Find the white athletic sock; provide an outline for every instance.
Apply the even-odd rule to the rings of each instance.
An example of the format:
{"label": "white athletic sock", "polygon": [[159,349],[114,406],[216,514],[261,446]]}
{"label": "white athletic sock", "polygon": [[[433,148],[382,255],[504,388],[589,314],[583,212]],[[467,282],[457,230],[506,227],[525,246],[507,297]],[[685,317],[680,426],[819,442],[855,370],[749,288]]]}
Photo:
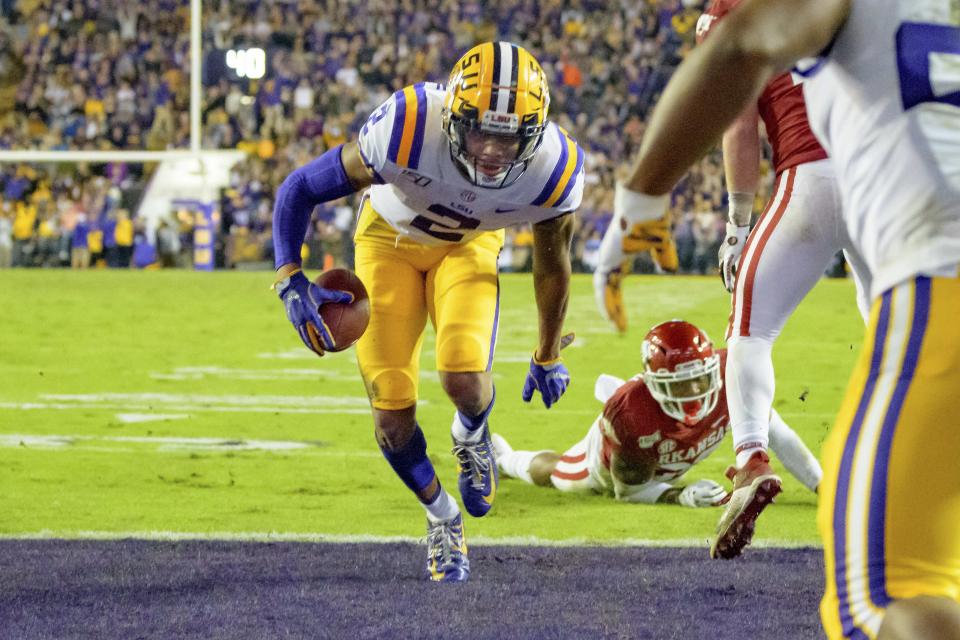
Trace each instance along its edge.
{"label": "white athletic sock", "polygon": [[758,442],[747,442],[742,448],[736,451],[735,465],[738,469],[743,468],[754,454],[759,451],[767,452],[767,447]]}
{"label": "white athletic sock", "polygon": [[729,340],[725,373],[727,405],[729,409],[734,448],[737,453],[736,466],[741,468],[757,450],[766,450],[769,442],[769,417],[774,396],[775,386],[772,358],[772,342],[766,339],[746,337],[734,337]]}
{"label": "white athletic sock", "polygon": [[786,424],[778,413],[774,410],[771,414],[770,431],[770,447],[778,457],[783,466],[805,486],[812,491],[816,490],[822,478],[822,470],[817,459],[805,445],[797,434]]}
{"label": "white athletic sock", "polygon": [[540,451],[522,451],[512,450],[505,454],[497,456],[496,460],[500,471],[507,476],[520,479],[530,484],[534,484],[533,480],[530,474],[530,466],[534,458],[542,452]]}
{"label": "white athletic sock", "polygon": [[451,428],[452,437],[459,442],[466,443],[475,443],[480,441],[483,435],[484,428],[479,428],[472,430],[466,428],[460,419],[459,414],[456,410]]}
{"label": "white athletic sock", "polygon": [[429,504],[424,504],[428,519],[434,523],[450,520],[457,516],[459,512],[459,508],[457,503],[441,486],[439,495]]}

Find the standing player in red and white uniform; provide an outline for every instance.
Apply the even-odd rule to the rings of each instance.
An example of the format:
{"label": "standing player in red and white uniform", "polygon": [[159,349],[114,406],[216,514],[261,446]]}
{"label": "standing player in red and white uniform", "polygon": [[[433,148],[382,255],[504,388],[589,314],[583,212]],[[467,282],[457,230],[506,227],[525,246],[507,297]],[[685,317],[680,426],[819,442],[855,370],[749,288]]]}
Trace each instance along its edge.
{"label": "standing player in red and white uniform", "polygon": [[[719,483],[706,479],[684,486],[671,484],[716,450],[729,429],[729,417],[723,385],[724,350],[715,350],[707,335],[691,323],[676,320],[659,324],[649,331],[642,344],[643,373],[626,382],[603,374],[597,381],[595,394],[605,405],[584,438],[561,455],[553,451],[514,451],[500,434],[492,434],[497,463],[502,473],[541,486],[552,486],[561,491],[609,494],[621,501],[637,503],[676,503],[689,507],[718,506],[727,495]],[[815,492],[822,475],[818,461],[775,411],[771,420],[771,446],[787,468],[810,490]]]}
{"label": "standing player in red and white uniform", "polygon": [[[726,370],[728,398],[737,468],[745,470],[719,523],[711,549],[712,557],[735,558],[750,541],[755,519],[780,489],[780,480],[769,467],[767,454],[775,380],[772,356],[773,344],[794,309],[822,276],[836,252],[843,249],[852,268],[862,316],[868,312],[864,265],[852,247],[843,223],[840,196],[831,162],[810,129],[800,76],[787,72],[775,76],[764,88],[758,99],[745,109],[723,135],[722,144],[729,205],[726,237],[719,253],[720,271],[726,288],[733,293],[731,314],[726,336],[728,351]],[[752,233],[749,226],[759,177],[761,119],[772,150],[776,178],[774,191]],[[713,0],[697,24],[697,39],[701,43],[715,24],[741,0]]]}

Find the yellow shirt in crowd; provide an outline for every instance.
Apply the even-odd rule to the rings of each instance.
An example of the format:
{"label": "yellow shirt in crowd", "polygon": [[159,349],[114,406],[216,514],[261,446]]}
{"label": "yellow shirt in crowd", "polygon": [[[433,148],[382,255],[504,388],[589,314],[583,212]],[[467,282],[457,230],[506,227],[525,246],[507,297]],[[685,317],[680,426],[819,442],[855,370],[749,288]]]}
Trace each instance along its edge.
{"label": "yellow shirt in crowd", "polygon": [[117,222],[114,233],[114,238],[118,246],[133,246],[133,223],[128,219],[119,219]]}
{"label": "yellow shirt in crowd", "polygon": [[20,201],[15,204],[15,215],[13,225],[13,238],[16,240],[29,240],[33,235],[34,226],[37,216],[37,208],[32,205],[26,205]]}

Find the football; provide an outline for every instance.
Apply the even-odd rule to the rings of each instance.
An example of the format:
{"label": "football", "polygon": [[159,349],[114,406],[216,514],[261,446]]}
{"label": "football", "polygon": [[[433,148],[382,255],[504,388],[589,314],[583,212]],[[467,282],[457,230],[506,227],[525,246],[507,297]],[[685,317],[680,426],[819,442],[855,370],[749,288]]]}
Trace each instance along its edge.
{"label": "football", "polygon": [[342,268],[335,268],[322,273],[313,282],[321,288],[345,291],[352,293],[355,299],[351,304],[330,303],[321,305],[319,312],[337,345],[329,351],[342,351],[353,345],[362,335],[368,326],[370,315],[370,305],[366,289],[358,276],[350,270]]}

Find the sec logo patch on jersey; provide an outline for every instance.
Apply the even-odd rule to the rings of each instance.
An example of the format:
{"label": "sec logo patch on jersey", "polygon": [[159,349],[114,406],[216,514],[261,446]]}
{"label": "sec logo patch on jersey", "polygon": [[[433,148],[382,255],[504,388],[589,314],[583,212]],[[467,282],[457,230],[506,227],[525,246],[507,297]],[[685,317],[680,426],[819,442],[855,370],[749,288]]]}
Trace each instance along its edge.
{"label": "sec logo patch on jersey", "polygon": [[676,448],[677,445],[675,441],[671,439],[667,439],[660,444],[658,448],[658,454],[667,454],[673,452]]}

